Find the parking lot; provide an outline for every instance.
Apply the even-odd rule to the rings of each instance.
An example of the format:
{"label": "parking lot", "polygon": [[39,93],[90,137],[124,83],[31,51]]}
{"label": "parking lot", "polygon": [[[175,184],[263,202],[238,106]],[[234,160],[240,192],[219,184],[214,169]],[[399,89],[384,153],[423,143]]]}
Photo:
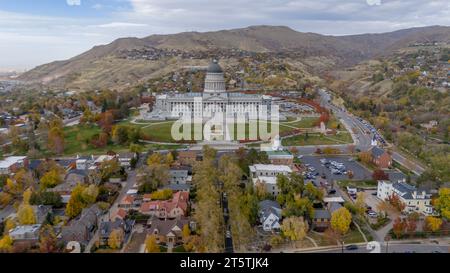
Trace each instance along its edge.
{"label": "parking lot", "polygon": [[[372,174],[369,170],[364,167],[359,163],[353,160],[353,158],[349,156],[305,156],[300,159],[304,165],[310,168],[312,167],[314,170],[309,172],[319,175],[315,178],[317,179],[324,175],[328,181],[328,182],[344,180],[348,180],[349,178],[345,172],[351,171],[353,172],[353,176],[352,180],[366,180],[371,179]],[[332,172],[333,167],[328,164],[322,164],[323,159],[326,159],[328,163],[333,161],[340,164],[344,167],[345,171],[342,171],[341,174],[335,173],[334,175]]]}

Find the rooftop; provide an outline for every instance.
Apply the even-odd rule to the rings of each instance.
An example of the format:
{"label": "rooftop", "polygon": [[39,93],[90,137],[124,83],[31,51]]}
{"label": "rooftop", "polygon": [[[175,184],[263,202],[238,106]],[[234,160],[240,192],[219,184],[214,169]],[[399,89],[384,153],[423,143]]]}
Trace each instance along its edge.
{"label": "rooftop", "polygon": [[10,167],[15,164],[24,160],[28,157],[25,156],[11,156],[13,157],[8,157],[0,161],[0,168],[5,169]]}
{"label": "rooftop", "polygon": [[292,172],[292,169],[288,166],[282,165],[264,164],[256,164],[249,167],[251,171],[269,171],[288,172]]}

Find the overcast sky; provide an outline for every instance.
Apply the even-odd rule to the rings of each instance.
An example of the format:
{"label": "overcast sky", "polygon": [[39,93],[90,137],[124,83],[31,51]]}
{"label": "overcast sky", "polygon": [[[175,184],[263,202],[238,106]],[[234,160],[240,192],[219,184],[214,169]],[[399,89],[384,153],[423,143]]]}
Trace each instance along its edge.
{"label": "overcast sky", "polygon": [[444,0],[0,0],[0,70],[11,69],[30,69],[37,65],[52,61],[70,58],[91,48],[95,45],[108,43],[119,37],[144,37],[152,34],[175,33],[186,31],[206,31],[244,27],[252,25],[285,25],[302,32],[314,32],[324,34],[340,35],[379,32],[385,32],[412,27],[435,25],[450,25],[450,0]]}

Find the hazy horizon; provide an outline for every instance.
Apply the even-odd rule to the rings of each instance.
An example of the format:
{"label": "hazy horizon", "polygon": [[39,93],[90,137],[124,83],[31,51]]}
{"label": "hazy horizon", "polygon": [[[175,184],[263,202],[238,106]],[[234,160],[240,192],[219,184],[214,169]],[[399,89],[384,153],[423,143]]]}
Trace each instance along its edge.
{"label": "hazy horizon", "polygon": [[213,2],[204,0],[193,0],[189,1],[173,0],[41,0],[38,5],[32,0],[0,2],[0,71],[13,70],[29,70],[39,65],[58,60],[64,60],[82,53],[97,45],[107,44],[118,38],[129,37],[144,37],[155,34],[172,34],[191,31],[204,32],[240,28],[257,25],[286,26],[300,32],[311,32],[326,35],[348,35],[372,33],[384,33],[409,28],[439,25],[450,26],[450,3],[445,0],[428,1],[408,0],[327,0],[320,1],[306,0],[269,0],[261,3],[248,0],[218,0]]}

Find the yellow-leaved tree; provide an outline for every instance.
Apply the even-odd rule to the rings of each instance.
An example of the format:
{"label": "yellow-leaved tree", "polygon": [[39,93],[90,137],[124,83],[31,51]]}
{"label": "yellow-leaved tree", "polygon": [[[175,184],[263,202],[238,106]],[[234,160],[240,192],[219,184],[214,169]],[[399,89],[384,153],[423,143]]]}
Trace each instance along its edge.
{"label": "yellow-leaved tree", "polygon": [[443,223],[442,219],[435,217],[429,216],[427,217],[426,218],[426,227],[433,232],[436,232],[440,230]]}
{"label": "yellow-leaved tree", "polygon": [[160,249],[158,245],[156,240],[156,236],[155,235],[152,235],[148,236],[145,242],[145,249],[147,253],[159,253],[160,251]]}
{"label": "yellow-leaved tree", "polygon": [[84,207],[83,194],[83,192],[85,188],[81,185],[80,184],[75,187],[72,190],[71,196],[65,210],[66,216],[70,217],[68,218],[73,218],[79,215]]}
{"label": "yellow-leaved tree", "polygon": [[352,216],[348,209],[344,207],[342,207],[332,213],[331,222],[331,226],[334,231],[338,232],[343,235],[347,233],[350,227],[350,225],[352,221]]}
{"label": "yellow-leaved tree", "polygon": [[281,229],[285,237],[289,238],[292,241],[299,241],[303,240],[306,236],[308,231],[308,223],[302,218],[304,217],[296,217],[295,216],[284,219],[282,225],[281,224]]}
{"label": "yellow-leaved tree", "polygon": [[28,204],[21,204],[18,209],[17,214],[18,220],[21,226],[22,225],[32,225],[36,223],[36,216],[34,211],[32,207]]}
{"label": "yellow-leaved tree", "polygon": [[119,229],[116,229],[111,232],[109,237],[108,240],[108,246],[112,249],[118,249],[121,247],[123,239],[123,231]]}
{"label": "yellow-leaved tree", "polygon": [[13,241],[11,237],[9,235],[5,235],[1,240],[0,238],[0,252],[10,252],[12,249]]}
{"label": "yellow-leaved tree", "polygon": [[441,188],[439,191],[439,196],[435,201],[435,206],[437,210],[438,211],[439,211],[442,217],[448,220],[450,220],[450,188]]}

